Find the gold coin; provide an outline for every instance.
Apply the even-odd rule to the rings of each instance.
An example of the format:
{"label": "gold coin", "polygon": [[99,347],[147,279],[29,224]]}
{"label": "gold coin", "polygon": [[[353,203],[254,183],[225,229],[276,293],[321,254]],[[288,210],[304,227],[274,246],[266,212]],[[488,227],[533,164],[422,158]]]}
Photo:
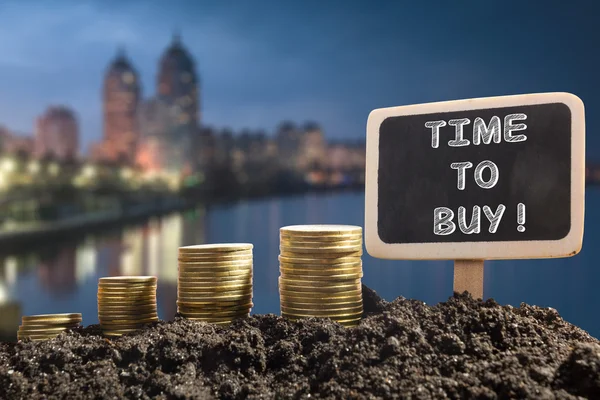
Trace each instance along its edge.
{"label": "gold coin", "polygon": [[187,308],[204,306],[209,307],[226,307],[239,305],[243,305],[251,302],[253,296],[249,296],[240,299],[232,300],[207,300],[187,301],[177,300],[176,304]]}
{"label": "gold coin", "polygon": [[159,321],[158,317],[153,318],[149,318],[144,320],[105,320],[99,321],[102,327],[115,328],[117,327],[122,328],[133,328],[153,323]]}
{"label": "gold coin", "polygon": [[360,278],[351,279],[339,281],[317,280],[308,281],[305,279],[292,278],[280,276],[278,280],[279,286],[300,287],[309,289],[314,288],[336,291],[343,290],[349,290],[345,288],[361,288],[362,286]]}
{"label": "gold coin", "polygon": [[356,307],[363,306],[362,300],[356,301],[350,301],[334,303],[324,302],[320,303],[312,302],[314,303],[306,302],[292,301],[286,298],[282,298],[280,301],[281,306],[300,309],[316,309],[314,310],[326,309],[330,310],[335,309],[339,309]]}
{"label": "gold coin", "polygon": [[194,292],[178,291],[178,300],[188,300],[192,299],[196,300],[207,299],[234,299],[253,295],[251,290],[241,290],[239,291],[215,292]]}
{"label": "gold coin", "polygon": [[252,271],[253,267],[251,264],[232,266],[225,267],[215,266],[211,266],[207,265],[205,266],[189,265],[184,265],[180,264],[178,268],[179,272],[201,272],[212,273],[222,273],[232,271]]}
{"label": "gold coin", "polygon": [[290,257],[283,255],[279,255],[278,258],[279,262],[285,264],[297,264],[320,265],[327,266],[332,265],[334,266],[346,264],[353,264],[362,263],[361,257],[357,256],[343,257],[339,257],[335,253],[333,258],[322,258],[308,257],[305,255]]}
{"label": "gold coin", "polygon": [[23,321],[21,326],[34,328],[41,327],[54,327],[58,328],[63,327],[68,327],[68,328],[80,326],[81,321],[74,320],[76,321],[67,321],[69,322],[64,321],[58,322],[54,321],[50,322],[40,321]]}
{"label": "gold coin", "polygon": [[137,283],[128,285],[119,284],[121,285],[112,284],[106,285],[98,284],[98,290],[104,290],[116,292],[121,291],[138,290],[136,291],[150,290],[154,290],[159,286],[155,283],[146,285],[147,284],[139,285]]}
{"label": "gold coin", "polygon": [[51,334],[55,333],[57,334],[61,332],[65,331],[68,329],[65,327],[61,327],[55,328],[57,327],[35,328],[19,326],[18,332],[22,333],[35,334]]}
{"label": "gold coin", "polygon": [[252,269],[243,269],[241,270],[232,270],[220,272],[213,272],[191,271],[179,271],[179,279],[190,278],[194,278],[221,277],[219,278],[228,277],[238,277],[235,279],[240,279],[244,277],[248,277],[252,276]]}
{"label": "gold coin", "polygon": [[178,282],[185,283],[207,283],[225,285],[233,285],[239,281],[252,282],[252,272],[247,272],[246,274],[238,275],[231,275],[215,276],[214,274],[202,275],[198,276],[198,273],[194,273],[194,275],[185,272],[179,274],[177,278]]}
{"label": "gold coin", "polygon": [[311,308],[307,309],[303,308],[298,308],[281,305],[281,312],[291,314],[304,313],[316,316],[326,316],[343,314],[344,315],[356,314],[358,313],[362,314],[363,310],[362,304],[352,307],[339,308],[333,309],[321,309]]}
{"label": "gold coin", "polygon": [[330,270],[358,268],[362,268],[363,264],[360,258],[358,258],[357,261],[345,263],[333,263],[325,264],[321,263],[299,262],[279,262],[280,267],[289,268],[309,269],[316,270]]}
{"label": "gold coin", "polygon": [[183,290],[187,292],[222,292],[232,290],[251,290],[253,285],[250,283],[244,283],[246,284],[232,285],[206,286],[198,286],[192,285],[180,287],[179,286],[178,290]]}
{"label": "gold coin", "polygon": [[185,288],[196,288],[201,289],[220,288],[241,287],[252,286],[254,280],[250,279],[233,280],[219,281],[215,282],[211,280],[212,281],[185,281],[178,278],[178,287]]}
{"label": "gold coin", "polygon": [[281,251],[280,256],[290,259],[312,259],[314,263],[318,263],[323,260],[326,260],[326,262],[339,262],[339,260],[349,258],[360,258],[362,255],[362,250],[358,251],[350,252],[335,252],[327,251],[319,253],[312,252],[303,252]]}
{"label": "gold coin", "polygon": [[295,273],[281,272],[281,279],[287,281],[302,282],[300,281],[313,282],[317,281],[330,282],[333,284],[342,284],[348,281],[354,281],[363,277],[363,273],[362,272],[346,274],[324,275],[311,275],[300,273]]}
{"label": "gold coin", "polygon": [[220,295],[233,294],[248,293],[252,293],[252,284],[248,284],[243,286],[233,286],[217,288],[203,287],[178,287],[178,293],[184,294],[187,293],[197,295]]}
{"label": "gold coin", "polygon": [[178,266],[186,266],[209,267],[224,267],[253,266],[253,261],[250,257],[249,259],[239,260],[178,260]]}
{"label": "gold coin", "polygon": [[157,283],[157,277],[153,276],[113,276],[111,277],[105,277],[99,278],[99,282],[104,284],[121,283]]}
{"label": "gold coin", "polygon": [[105,329],[130,329],[139,328],[152,323],[159,321],[157,317],[156,319],[150,319],[142,321],[126,321],[128,320],[119,321],[115,320],[111,321],[100,321],[101,327]]}
{"label": "gold coin", "polygon": [[325,280],[334,283],[341,283],[337,281],[357,280],[363,277],[363,273],[362,268],[355,269],[335,270],[310,270],[295,268],[296,269],[280,268],[280,277],[284,279],[317,281],[321,281]]}
{"label": "gold coin", "polygon": [[157,285],[156,284],[152,285],[109,285],[98,285],[98,291],[109,293],[117,293],[140,292],[153,292],[157,290]]}
{"label": "gold coin", "polygon": [[305,256],[309,254],[314,255],[319,258],[323,253],[327,254],[331,253],[340,254],[344,254],[344,256],[362,256],[362,246],[357,245],[351,246],[336,246],[310,247],[290,246],[283,244],[279,246],[281,254],[289,255],[293,256],[295,254],[301,254]]}
{"label": "gold coin", "polygon": [[151,312],[157,308],[156,302],[153,302],[145,304],[134,304],[128,303],[130,304],[108,303],[109,304],[101,303],[99,308],[108,312],[118,312],[122,310],[124,312],[132,311],[135,312]]}
{"label": "gold coin", "polygon": [[45,314],[26,316],[22,316],[23,323],[37,321],[45,323],[53,323],[72,322],[76,321],[81,322],[82,318],[82,314],[77,313],[65,314]]}
{"label": "gold coin", "polygon": [[356,235],[332,236],[322,236],[318,237],[302,236],[297,236],[285,234],[280,234],[280,243],[284,242],[289,243],[295,242],[304,243],[319,243],[323,245],[343,243],[344,242],[355,242],[360,241],[362,242],[363,238],[362,234]]}
{"label": "gold coin", "polygon": [[193,305],[189,306],[184,303],[180,304],[178,308],[190,311],[198,310],[221,311],[238,309],[251,308],[254,306],[253,301],[248,301],[244,302],[239,302],[235,304],[213,304],[209,303],[198,305]]}
{"label": "gold coin", "polygon": [[241,293],[233,294],[214,295],[210,294],[202,295],[202,294],[190,296],[178,296],[178,300],[184,302],[194,302],[213,301],[217,302],[222,301],[236,301],[246,299],[252,300],[252,293],[244,292],[239,292]]}
{"label": "gold coin", "polygon": [[155,276],[147,277],[141,277],[138,279],[134,277],[122,276],[111,276],[98,279],[98,286],[115,287],[134,287],[132,286],[139,287],[155,286],[158,284],[158,280]]}
{"label": "gold coin", "polygon": [[120,293],[116,292],[108,292],[98,291],[97,297],[116,298],[135,299],[152,297],[152,296],[156,297],[156,291],[149,291],[143,292],[124,292]]}
{"label": "gold coin", "polygon": [[213,293],[178,293],[178,300],[183,301],[192,301],[215,300],[219,301],[222,300],[235,300],[250,297],[252,297],[252,292],[246,291],[242,291],[238,292],[223,292],[215,294]]}
{"label": "gold coin", "polygon": [[151,305],[156,304],[156,297],[140,298],[126,298],[104,297],[99,297],[97,301],[97,305],[115,305],[140,306]]}
{"label": "gold coin", "polygon": [[98,314],[98,318],[101,319],[132,319],[157,318],[157,314],[156,309],[155,311],[149,312],[140,313],[126,312],[121,311],[115,312],[103,312]]}
{"label": "gold coin", "polygon": [[112,313],[106,313],[98,314],[98,318],[106,320],[117,319],[126,319],[130,320],[139,319],[157,318],[157,314],[154,310],[153,312],[149,312],[133,314],[128,313],[124,312]]}
{"label": "gold coin", "polygon": [[346,275],[350,274],[357,275],[362,275],[362,266],[347,268],[312,268],[292,267],[292,268],[280,266],[280,273],[283,275],[297,275],[306,276],[321,275],[325,276]]}
{"label": "gold coin", "polygon": [[280,229],[280,234],[287,234],[295,236],[327,236],[350,235],[362,234],[362,227],[358,226],[346,225],[324,224],[318,225],[293,225],[282,227]]}
{"label": "gold coin", "polygon": [[194,254],[193,253],[187,254],[179,254],[178,261],[191,262],[251,262],[253,259],[253,251],[243,251],[245,252],[225,253],[210,253],[200,254],[202,253]]}
{"label": "gold coin", "polygon": [[282,311],[281,314],[282,317],[302,317],[306,318],[311,317],[321,318],[342,319],[344,320],[349,319],[355,319],[361,317],[363,313],[362,311],[358,311],[349,313],[336,313],[324,314],[319,313],[317,316],[314,312],[305,312],[301,311],[287,312]]}
{"label": "gold coin", "polygon": [[124,291],[108,290],[101,288],[99,288],[97,293],[99,294],[97,295],[112,296],[142,296],[147,295],[154,294],[156,293],[156,289],[152,290],[130,290]]}
{"label": "gold coin", "polygon": [[145,298],[156,297],[156,291],[149,291],[145,292],[126,292],[122,293],[112,292],[98,292],[97,297],[113,298],[118,299],[141,299]]}
{"label": "gold coin", "polygon": [[362,298],[361,294],[353,291],[330,293],[322,294],[324,293],[306,292],[295,292],[280,290],[280,299],[284,299],[287,301],[291,301],[305,303],[311,303],[334,302],[341,303],[355,301],[360,301]]}
{"label": "gold coin", "polygon": [[156,306],[156,300],[149,301],[131,302],[100,301],[100,299],[97,304],[99,310],[115,310],[119,309],[130,310],[136,310],[149,309]]}
{"label": "gold coin", "polygon": [[253,249],[253,245],[249,243],[220,243],[218,244],[206,244],[187,246],[183,246],[178,249],[180,254],[185,253],[207,253],[230,252],[247,251]]}
{"label": "gold coin", "polygon": [[74,322],[76,323],[62,324],[33,324],[25,323],[23,324],[18,328],[27,330],[30,329],[36,330],[52,328],[63,329],[70,329],[77,328],[81,326],[79,322]]}
{"label": "gold coin", "polygon": [[310,241],[290,239],[280,238],[280,246],[290,247],[307,248],[311,249],[334,248],[362,248],[362,239],[354,240],[327,241],[326,242],[316,241]]}
{"label": "gold coin", "polygon": [[230,310],[217,312],[213,311],[180,311],[181,314],[186,317],[203,318],[228,318],[240,316],[244,315],[248,315],[250,309],[246,308],[247,309],[234,310]]}
{"label": "gold coin", "polygon": [[323,304],[323,303],[335,305],[336,304],[362,301],[362,293],[354,291],[350,291],[351,295],[345,295],[339,296],[338,293],[332,293],[326,294],[320,293],[316,294],[308,292],[293,292],[285,291],[280,297],[280,301],[303,303],[308,303]]}

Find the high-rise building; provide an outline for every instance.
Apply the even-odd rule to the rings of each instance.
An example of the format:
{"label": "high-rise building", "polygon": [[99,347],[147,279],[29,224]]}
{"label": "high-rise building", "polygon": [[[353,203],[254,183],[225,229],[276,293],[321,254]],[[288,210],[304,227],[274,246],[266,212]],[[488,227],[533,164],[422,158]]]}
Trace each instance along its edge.
{"label": "high-rise building", "polygon": [[110,65],[105,75],[103,93],[104,121],[104,134],[101,153],[102,157],[108,161],[127,163],[132,163],[135,159],[135,155],[139,134],[137,122],[137,109],[141,94],[141,89],[136,72],[121,49]]}
{"label": "high-rise building", "polygon": [[298,168],[301,170],[320,169],[325,167],[326,161],[326,153],[327,148],[323,133],[320,127],[315,123],[310,122],[305,124],[304,128],[304,132],[300,142],[300,146],[298,160]]}
{"label": "high-rise building", "polygon": [[160,60],[157,81],[157,96],[143,103],[139,110],[138,118],[141,133],[140,148],[137,155],[137,163],[146,170],[163,170],[174,173],[182,173],[186,174],[198,168],[199,143],[198,84],[195,68],[195,64],[191,56],[183,46],[179,37],[175,35],[171,44],[165,51]]}
{"label": "high-rise building", "polygon": [[193,127],[197,127],[200,121],[199,112],[199,84],[195,69],[195,63],[193,59],[186,49],[182,45],[179,35],[174,35],[172,43],[166,50],[160,60],[159,69],[157,80],[158,95],[168,100],[176,107],[177,115],[177,123],[182,126],[189,125]]}
{"label": "high-rise building", "polygon": [[137,153],[136,162],[144,171],[166,171],[174,173],[178,173],[188,166],[191,135],[179,136],[177,120],[173,117],[178,114],[173,104],[163,97],[156,96],[145,101],[140,106],[138,112],[140,135],[140,140]]}
{"label": "high-rise building", "polygon": [[285,169],[295,170],[297,167],[299,153],[302,136],[302,131],[297,128],[295,124],[289,121],[284,121],[278,126],[276,134],[276,139],[278,155],[281,164]]}
{"label": "high-rise building", "polygon": [[44,114],[37,118],[35,129],[34,153],[37,158],[50,157],[62,161],[76,158],[78,154],[79,140],[78,124],[74,114],[70,109],[60,106],[53,106],[48,108]]}

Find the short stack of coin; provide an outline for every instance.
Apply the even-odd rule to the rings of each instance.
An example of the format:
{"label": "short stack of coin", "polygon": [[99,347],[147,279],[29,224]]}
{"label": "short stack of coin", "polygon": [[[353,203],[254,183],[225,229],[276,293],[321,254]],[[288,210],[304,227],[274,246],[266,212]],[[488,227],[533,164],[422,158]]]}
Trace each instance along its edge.
{"label": "short stack of coin", "polygon": [[82,315],[78,313],[71,314],[49,314],[26,316],[22,316],[22,324],[19,328],[17,335],[18,339],[20,340],[28,338],[34,341],[39,341],[51,339],[68,329],[79,327],[82,320]]}
{"label": "short stack of coin", "polygon": [[180,247],[178,259],[179,270],[178,281],[178,312],[186,318],[219,324],[229,324],[233,319],[247,317],[253,305],[252,301],[253,245],[246,243],[230,243],[226,244],[211,244]]}
{"label": "short stack of coin", "polygon": [[119,277],[108,277],[100,278],[98,289],[98,317],[104,336],[119,336],[137,331],[146,324],[158,320],[156,298],[157,278],[153,276],[123,276]]}
{"label": "short stack of coin", "polygon": [[336,225],[297,225],[280,228],[280,270],[279,287],[282,316],[295,320],[306,317],[318,317],[329,318],[347,326],[354,326],[358,324],[362,316],[363,311],[361,279],[363,275],[362,270],[362,228],[358,226]]}

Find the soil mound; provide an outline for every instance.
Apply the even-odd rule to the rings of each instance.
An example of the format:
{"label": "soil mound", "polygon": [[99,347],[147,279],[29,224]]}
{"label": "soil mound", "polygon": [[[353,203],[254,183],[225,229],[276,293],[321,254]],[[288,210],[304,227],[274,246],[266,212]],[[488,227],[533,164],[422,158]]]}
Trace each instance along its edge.
{"label": "soil mound", "polygon": [[293,323],[274,315],[256,315],[223,328],[177,317],[174,321],[156,323],[134,335],[110,340],[102,337],[97,325],[64,333],[56,339],[45,342],[0,343],[0,397],[12,399],[63,398],[219,399],[330,398],[340,399],[387,398],[436,399],[513,399],[522,398],[551,399],[600,398],[600,342],[584,331],[564,321],[555,310],[522,304],[519,308],[498,305],[494,300],[476,301],[467,294],[456,294],[446,302],[433,306],[400,297],[392,302],[387,302],[364,286],[365,318],[357,328],[345,328],[329,320],[309,319]]}

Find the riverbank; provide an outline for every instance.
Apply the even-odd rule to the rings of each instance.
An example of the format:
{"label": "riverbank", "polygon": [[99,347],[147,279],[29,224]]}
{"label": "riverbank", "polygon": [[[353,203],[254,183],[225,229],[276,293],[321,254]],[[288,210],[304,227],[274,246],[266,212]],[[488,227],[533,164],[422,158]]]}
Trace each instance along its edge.
{"label": "riverbank", "polygon": [[365,317],[357,328],[345,328],[329,320],[308,319],[295,323],[274,315],[255,315],[224,328],[177,317],[174,321],[157,323],[131,336],[108,340],[102,337],[97,325],[62,334],[51,342],[0,343],[0,385],[8,399],[63,398],[148,398],[227,399],[324,398],[355,399],[368,398],[465,399],[528,398],[600,398],[600,342],[582,330],[564,321],[555,310],[522,304],[519,308],[498,305],[494,300],[476,301],[466,294],[453,296],[446,302],[433,306],[400,297],[392,302],[386,302],[369,289],[363,286]]}
{"label": "riverbank", "polygon": [[40,221],[29,224],[19,224],[13,228],[0,230],[0,254],[7,252],[16,253],[25,249],[32,244],[38,244],[47,240],[56,241],[65,240],[85,234],[101,232],[124,224],[142,222],[152,217],[157,217],[171,213],[191,209],[200,204],[207,206],[234,204],[241,201],[265,199],[276,196],[280,197],[295,196],[312,193],[322,193],[326,192],[337,193],[348,191],[355,192],[364,190],[364,185],[347,185],[332,187],[306,187],[295,190],[274,193],[256,193],[250,192],[242,194],[213,197],[206,196],[201,199],[187,200],[181,197],[171,197],[157,198],[150,202],[124,207],[117,210],[108,210],[78,215],[56,221]]}

